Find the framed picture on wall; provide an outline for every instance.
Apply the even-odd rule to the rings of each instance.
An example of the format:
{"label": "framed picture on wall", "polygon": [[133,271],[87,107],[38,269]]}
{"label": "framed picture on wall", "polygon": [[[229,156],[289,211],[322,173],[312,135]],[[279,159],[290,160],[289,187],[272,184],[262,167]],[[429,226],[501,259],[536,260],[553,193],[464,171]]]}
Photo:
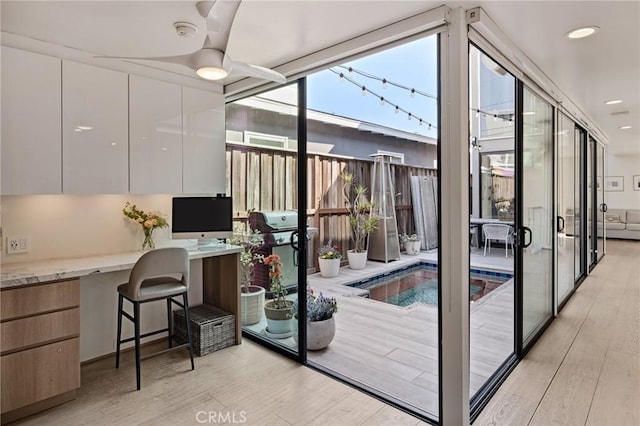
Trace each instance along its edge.
{"label": "framed picture on wall", "polygon": [[633,190],[636,191],[640,191],[640,175],[634,175],[633,178]]}
{"label": "framed picture on wall", "polygon": [[611,191],[609,192],[618,191],[623,191],[624,189],[624,177],[620,176],[608,176],[610,177],[606,177],[605,184],[605,191]]}

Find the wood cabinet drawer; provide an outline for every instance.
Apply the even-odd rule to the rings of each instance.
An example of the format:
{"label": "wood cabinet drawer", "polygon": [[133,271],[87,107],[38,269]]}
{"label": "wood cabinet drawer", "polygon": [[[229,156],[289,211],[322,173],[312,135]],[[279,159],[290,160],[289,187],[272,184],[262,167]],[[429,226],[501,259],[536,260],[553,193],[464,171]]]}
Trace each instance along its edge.
{"label": "wood cabinet drawer", "polygon": [[77,389],[80,385],[79,338],[75,338],[18,352],[0,357],[1,389],[1,398],[2,414],[54,396]]}
{"label": "wood cabinet drawer", "polygon": [[1,320],[6,320],[34,315],[44,312],[48,312],[73,307],[79,306],[80,301],[79,280],[71,280],[11,289],[7,289],[0,292],[0,302],[1,306],[0,310]]}
{"label": "wood cabinet drawer", "polygon": [[1,349],[3,354],[13,352],[19,349],[35,346],[41,344],[72,337],[78,336],[80,331],[79,308],[75,308],[4,322],[0,324],[1,342]]}

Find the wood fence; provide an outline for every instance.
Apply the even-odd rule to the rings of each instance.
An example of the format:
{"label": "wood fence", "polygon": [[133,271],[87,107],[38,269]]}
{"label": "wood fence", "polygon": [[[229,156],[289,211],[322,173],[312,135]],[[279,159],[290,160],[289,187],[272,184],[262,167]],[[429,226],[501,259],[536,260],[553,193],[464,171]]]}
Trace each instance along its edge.
{"label": "wood fence", "polygon": [[[226,149],[226,193],[233,197],[234,221],[246,221],[249,211],[297,210],[297,153],[293,151],[228,143]],[[361,184],[366,188],[371,188],[371,171],[374,161],[339,157],[323,154],[307,154],[307,226],[318,228],[318,234],[310,241],[307,265],[317,268],[316,252],[319,246],[331,240],[333,244],[340,247],[346,260],[346,250],[350,247],[351,231],[348,220],[348,215],[343,203],[341,173],[348,172],[353,173],[357,184]],[[392,164],[391,169],[396,194],[396,214],[399,232],[415,233],[410,187],[410,176],[437,175],[435,169]]]}

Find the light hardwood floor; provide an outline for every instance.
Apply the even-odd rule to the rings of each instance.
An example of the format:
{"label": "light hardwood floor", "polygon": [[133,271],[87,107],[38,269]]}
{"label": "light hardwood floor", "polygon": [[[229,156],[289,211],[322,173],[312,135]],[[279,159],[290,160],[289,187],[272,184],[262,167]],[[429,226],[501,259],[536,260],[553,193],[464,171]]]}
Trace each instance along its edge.
{"label": "light hardwood floor", "polygon": [[[376,425],[421,424],[418,420],[354,389],[287,359],[245,339],[242,344],[196,359],[196,371],[189,371],[188,357],[182,352],[168,354],[143,361],[142,391],[135,391],[135,374],[132,352],[124,355],[120,370],[113,368],[113,357],[82,366],[82,386],[76,400],[27,419],[22,424],[74,425],[79,424],[150,424],[157,425],[198,424],[206,415],[225,416],[229,420],[246,418],[246,424],[267,425],[350,425],[359,424]],[[640,389],[640,243],[613,241],[608,244],[608,254],[579,289],[537,344],[506,381],[474,424],[480,425],[640,425],[640,406],[637,402]]]}
{"label": "light hardwood floor", "polygon": [[640,425],[640,242],[614,240],[607,243],[607,254],[580,287],[542,337],[501,387],[473,425],[594,425],[603,426]]}

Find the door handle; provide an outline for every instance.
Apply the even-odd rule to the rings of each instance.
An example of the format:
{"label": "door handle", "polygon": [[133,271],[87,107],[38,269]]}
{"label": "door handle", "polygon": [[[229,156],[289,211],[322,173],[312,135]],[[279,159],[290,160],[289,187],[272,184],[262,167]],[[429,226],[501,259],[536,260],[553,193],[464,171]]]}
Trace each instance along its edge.
{"label": "door handle", "polygon": [[565,220],[562,216],[558,216],[557,219],[557,224],[558,232],[562,232],[565,228]]}
{"label": "door handle", "polygon": [[[523,248],[526,248],[530,246],[532,242],[532,233],[531,229],[523,225],[522,230],[522,244],[521,244]],[[527,232],[529,235],[529,240],[527,244],[526,240],[526,236]]]}
{"label": "door handle", "polygon": [[290,244],[295,251],[298,251],[299,249],[298,244],[298,240],[299,230],[296,230],[292,232],[290,238]]}
{"label": "door handle", "polygon": [[608,208],[607,204],[603,203],[601,203],[600,206],[600,211],[604,213],[606,213],[608,209]]}

